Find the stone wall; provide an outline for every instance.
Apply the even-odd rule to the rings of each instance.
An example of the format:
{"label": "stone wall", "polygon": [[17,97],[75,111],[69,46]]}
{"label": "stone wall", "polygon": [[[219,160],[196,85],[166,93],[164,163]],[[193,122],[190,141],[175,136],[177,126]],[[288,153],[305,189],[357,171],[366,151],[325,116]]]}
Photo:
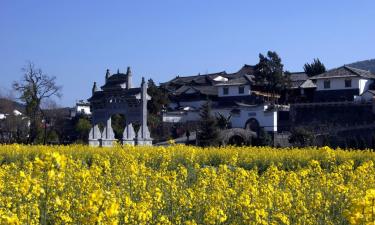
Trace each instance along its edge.
{"label": "stone wall", "polygon": [[337,127],[348,126],[355,126],[357,125],[373,123],[375,118],[372,107],[372,103],[365,103],[343,102],[332,102],[328,103],[321,103],[299,104],[292,104],[290,108],[290,116],[291,126],[316,126],[320,127],[325,126]]}

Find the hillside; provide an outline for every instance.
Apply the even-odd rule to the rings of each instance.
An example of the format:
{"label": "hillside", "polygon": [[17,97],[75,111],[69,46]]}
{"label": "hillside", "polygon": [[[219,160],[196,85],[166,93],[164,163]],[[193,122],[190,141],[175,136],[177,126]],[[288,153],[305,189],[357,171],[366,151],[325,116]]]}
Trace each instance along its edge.
{"label": "hillside", "polygon": [[353,63],[347,65],[349,66],[365,70],[369,70],[370,71],[373,73],[375,73],[375,59],[369,59],[371,60],[366,60],[360,61]]}
{"label": "hillside", "polygon": [[1,98],[0,96],[0,113],[10,113],[14,111],[12,110],[17,110],[22,113],[26,112],[25,111],[25,106],[22,104],[13,100],[5,98]]}

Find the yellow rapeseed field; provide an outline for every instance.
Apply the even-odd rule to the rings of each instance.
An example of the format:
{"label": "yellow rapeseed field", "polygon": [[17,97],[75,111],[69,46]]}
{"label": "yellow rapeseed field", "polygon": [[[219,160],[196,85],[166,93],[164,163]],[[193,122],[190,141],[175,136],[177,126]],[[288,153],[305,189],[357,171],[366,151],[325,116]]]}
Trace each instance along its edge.
{"label": "yellow rapeseed field", "polygon": [[329,148],[275,149],[268,147],[248,147],[202,148],[177,145],[166,147],[135,147],[131,146],[107,148],[92,148],[80,145],[50,147],[42,146],[2,145],[0,151],[0,224],[184,224],[188,225],[199,224],[374,224],[375,216],[375,153],[368,151],[352,151],[334,150]]}

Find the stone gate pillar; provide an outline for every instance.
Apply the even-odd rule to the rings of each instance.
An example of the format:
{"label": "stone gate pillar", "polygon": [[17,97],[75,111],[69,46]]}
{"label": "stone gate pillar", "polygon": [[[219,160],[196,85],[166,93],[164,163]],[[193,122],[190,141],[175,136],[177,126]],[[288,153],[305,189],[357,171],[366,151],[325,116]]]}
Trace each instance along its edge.
{"label": "stone gate pillar", "polygon": [[151,139],[149,130],[147,124],[147,85],[145,82],[144,76],[143,78],[142,76],[141,93],[141,125],[139,131],[138,130],[136,141],[138,145],[152,145],[152,139]]}
{"label": "stone gate pillar", "polygon": [[102,134],[99,129],[98,124],[93,124],[92,128],[91,128],[89,133],[89,137],[88,142],[89,140],[89,145],[92,146],[96,147],[100,146],[101,138],[102,138]]}
{"label": "stone gate pillar", "polygon": [[116,141],[113,130],[111,124],[111,118],[110,116],[107,120],[107,121],[102,134],[102,147],[112,147],[113,145]]}
{"label": "stone gate pillar", "polygon": [[125,127],[123,134],[123,138],[122,142],[125,146],[125,144],[134,145],[135,143],[135,133],[134,129],[132,125],[132,123],[128,123]]}

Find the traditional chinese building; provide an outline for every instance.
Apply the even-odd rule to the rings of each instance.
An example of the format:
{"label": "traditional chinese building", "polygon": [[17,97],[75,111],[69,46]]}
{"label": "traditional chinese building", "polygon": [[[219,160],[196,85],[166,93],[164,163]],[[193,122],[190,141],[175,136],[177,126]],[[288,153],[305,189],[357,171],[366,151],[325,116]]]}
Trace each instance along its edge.
{"label": "traditional chinese building", "polygon": [[171,80],[161,84],[170,94],[170,103],[167,110],[163,114],[163,122],[172,123],[187,123],[201,120],[199,113],[201,107],[207,100],[211,100],[212,113],[216,115],[220,114],[231,118],[231,124],[233,128],[244,128],[256,131],[261,127],[270,132],[278,132],[278,112],[285,109],[270,103],[275,102],[279,95],[262,92],[262,87],[258,86],[254,80],[254,66],[248,65],[244,65],[241,69],[234,73],[228,73],[225,71],[208,74],[200,74],[193,76],[178,76]]}
{"label": "traditional chinese building", "polygon": [[[143,77],[142,80],[141,87],[134,88],[132,84],[132,73],[129,66],[127,72],[122,74],[118,70],[116,74],[110,74],[108,69],[105,76],[105,84],[98,89],[96,82],[95,81],[92,90],[92,97],[88,99],[91,108],[92,118],[92,127],[89,134],[89,144],[92,146],[112,146],[115,141],[114,132],[111,123],[111,115],[120,114],[124,115],[126,119],[122,140],[123,144],[151,145],[152,141],[149,130],[147,126],[147,102],[150,98],[147,94],[147,85]],[[136,135],[133,127],[134,122],[140,124],[140,127]],[[104,125],[103,131],[100,131],[99,126],[100,123]]]}

